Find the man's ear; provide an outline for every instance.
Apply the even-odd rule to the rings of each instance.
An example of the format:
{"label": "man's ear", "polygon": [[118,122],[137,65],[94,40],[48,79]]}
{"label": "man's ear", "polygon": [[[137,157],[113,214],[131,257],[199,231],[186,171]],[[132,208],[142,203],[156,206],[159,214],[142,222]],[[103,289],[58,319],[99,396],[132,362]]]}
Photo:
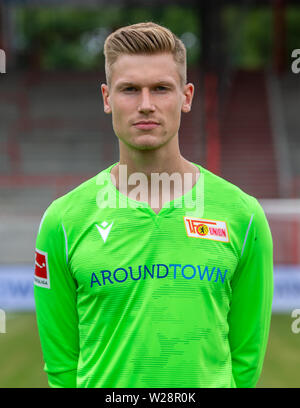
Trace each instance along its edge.
{"label": "man's ear", "polygon": [[190,112],[191,109],[194,92],[194,85],[191,83],[189,83],[184,86],[183,95],[184,93],[184,100],[182,106],[182,112],[186,112],[184,113]]}
{"label": "man's ear", "polygon": [[101,84],[102,98],[103,96],[104,111],[105,113],[110,114],[112,112],[109,100],[109,89],[107,84]]}

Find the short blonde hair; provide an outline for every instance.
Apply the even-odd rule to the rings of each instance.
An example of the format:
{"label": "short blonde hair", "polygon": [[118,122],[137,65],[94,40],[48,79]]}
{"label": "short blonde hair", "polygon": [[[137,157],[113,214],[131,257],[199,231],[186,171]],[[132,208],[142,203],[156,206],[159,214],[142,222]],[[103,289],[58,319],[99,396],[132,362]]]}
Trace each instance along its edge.
{"label": "short blonde hair", "polygon": [[152,22],[146,22],[119,28],[108,36],[104,44],[105,68],[106,78],[108,86],[110,86],[111,80],[111,68],[119,56],[127,54],[131,55],[138,54],[148,54],[171,53],[178,67],[178,70],[182,86],[186,85],[186,80],[187,76],[186,71],[186,49],[182,41],[168,29]]}

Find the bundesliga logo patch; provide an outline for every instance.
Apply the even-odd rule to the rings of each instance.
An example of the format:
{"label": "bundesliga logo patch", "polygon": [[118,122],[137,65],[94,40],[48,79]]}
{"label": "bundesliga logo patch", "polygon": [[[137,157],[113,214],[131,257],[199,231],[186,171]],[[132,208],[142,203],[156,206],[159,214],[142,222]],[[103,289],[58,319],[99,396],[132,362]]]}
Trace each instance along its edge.
{"label": "bundesliga logo patch", "polygon": [[36,249],[35,254],[35,268],[34,281],[35,285],[42,287],[44,287],[50,289],[50,282],[48,264],[48,254],[45,252]]}
{"label": "bundesliga logo patch", "polygon": [[199,238],[223,242],[229,242],[229,236],[227,226],[225,221],[210,220],[195,218],[188,217],[184,217],[184,221],[187,233],[189,237]]}

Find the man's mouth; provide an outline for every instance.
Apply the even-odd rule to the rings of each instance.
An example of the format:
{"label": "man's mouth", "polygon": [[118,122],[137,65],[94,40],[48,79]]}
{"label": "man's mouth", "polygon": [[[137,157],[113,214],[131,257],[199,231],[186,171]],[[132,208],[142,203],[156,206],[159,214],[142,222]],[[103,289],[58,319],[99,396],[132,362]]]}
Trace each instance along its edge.
{"label": "man's mouth", "polygon": [[159,123],[154,121],[141,121],[134,123],[134,125],[133,126],[139,129],[144,130],[148,130],[153,129],[159,126]]}

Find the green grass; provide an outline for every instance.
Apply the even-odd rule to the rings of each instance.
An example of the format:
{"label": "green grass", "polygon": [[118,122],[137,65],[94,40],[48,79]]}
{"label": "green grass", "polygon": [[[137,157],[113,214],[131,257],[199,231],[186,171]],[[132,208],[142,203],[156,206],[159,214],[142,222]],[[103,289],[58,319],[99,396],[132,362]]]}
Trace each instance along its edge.
{"label": "green grass", "polygon": [[[43,370],[43,360],[35,317],[33,313],[25,313],[11,314],[7,314],[6,330],[6,334],[0,334],[0,360],[1,364],[0,377],[0,388],[8,387],[9,388],[37,388],[48,387],[47,377]],[[269,341],[262,374],[257,387],[279,388],[296,387],[300,387],[300,378],[299,374],[300,358],[300,334],[294,334],[291,330],[292,319],[290,315],[278,314],[273,314],[272,319]]]}
{"label": "green grass", "polygon": [[292,332],[291,327],[293,320],[290,315],[282,314],[274,314],[272,317],[270,333],[262,374],[258,383],[257,387],[277,388],[300,387],[300,377],[299,373],[300,361],[300,333],[296,334]]}
{"label": "green grass", "polygon": [[47,377],[43,369],[43,362],[41,349],[36,322],[34,313],[24,312],[25,313],[11,314],[7,313],[6,318],[6,333],[0,333],[0,360],[1,364],[0,377],[0,388],[39,388],[48,387]]}

